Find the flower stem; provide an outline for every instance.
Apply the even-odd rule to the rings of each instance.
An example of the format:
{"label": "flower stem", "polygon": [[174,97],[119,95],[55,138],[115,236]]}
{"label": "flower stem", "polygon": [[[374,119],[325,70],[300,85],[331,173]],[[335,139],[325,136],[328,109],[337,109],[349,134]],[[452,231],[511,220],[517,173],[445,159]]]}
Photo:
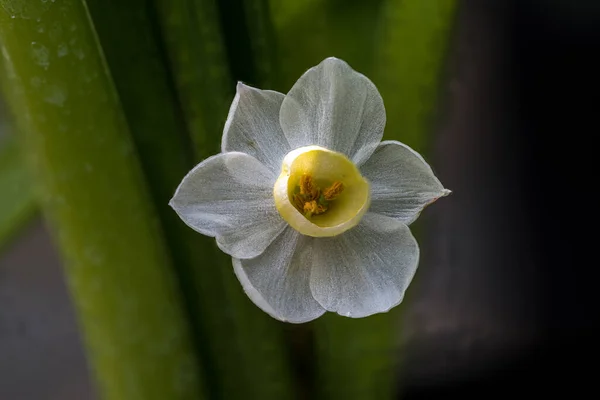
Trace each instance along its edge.
{"label": "flower stem", "polygon": [[[376,0],[368,2],[349,1],[338,7],[337,2],[322,0],[300,1],[270,0],[281,68],[282,85],[276,89],[286,92],[307,68],[330,56],[342,58],[358,71],[371,78],[380,90],[387,110],[386,138],[399,140],[421,150],[426,145],[430,134],[432,115],[436,105],[442,68],[457,1],[419,0]],[[403,304],[391,312],[358,320],[349,319],[328,314],[314,322],[317,366],[316,388],[318,397],[324,399],[391,399],[396,393],[398,356],[398,330]]]}
{"label": "flower stem", "polygon": [[373,79],[384,99],[386,108],[395,112],[388,112],[384,139],[390,139],[402,141],[421,153],[426,149],[435,120],[434,115],[440,92],[444,69],[444,63],[449,45],[458,2],[454,0],[439,1],[435,0],[421,0],[399,1],[388,0],[383,5],[381,22],[375,55],[378,62],[374,64]]}
{"label": "flower stem", "polygon": [[[216,246],[213,239],[204,237],[194,232],[194,247],[201,258],[194,258],[190,279],[197,292],[196,302],[200,305],[202,322],[209,347],[207,355],[211,363],[211,385],[217,385],[211,391],[217,398],[228,399],[246,398],[267,399],[293,398],[291,373],[283,340],[282,324],[275,321],[252,304],[243,291],[233,272],[231,258],[220,251]],[[228,110],[234,95],[235,82],[230,75],[215,0],[155,0],[158,15],[183,116],[194,143],[193,152],[197,162],[219,151],[220,140]]]}
{"label": "flower stem", "polygon": [[327,314],[315,323],[315,327],[317,359],[317,398],[328,399],[392,399],[395,391],[394,384],[396,380],[397,360],[395,356],[397,351],[396,340],[396,321],[398,317],[398,311],[394,309],[391,313],[372,316],[365,319],[351,319],[332,314]]}
{"label": "flower stem", "polygon": [[31,220],[36,213],[37,205],[33,192],[31,189],[29,176],[23,163],[21,157],[21,152],[14,134],[0,141],[0,193],[3,193],[0,197],[0,252],[4,247],[21,227]]}
{"label": "flower stem", "polygon": [[194,165],[193,149],[169,67],[153,3],[149,0],[131,0],[120,2],[107,2],[103,0],[86,0],[119,95],[145,175],[173,262],[184,301],[186,314],[190,324],[197,358],[203,361],[207,391],[210,398],[219,398],[220,388],[223,379],[218,372],[222,359],[211,350],[213,343],[206,323],[213,320],[204,316],[218,313],[210,301],[220,294],[213,285],[209,285],[198,293],[199,266],[210,262],[208,255],[214,252],[211,241],[202,237],[183,224],[168,203],[181,179]]}
{"label": "flower stem", "polygon": [[276,50],[273,26],[270,13],[268,0],[219,0],[218,3],[228,58],[232,73],[237,79],[262,88],[273,88],[277,81],[278,73],[276,58]]}
{"label": "flower stem", "polygon": [[43,207],[65,259],[65,271],[84,333],[88,357],[97,379],[100,397],[111,400],[204,399],[204,388],[171,262],[130,135],[126,119],[112,82],[85,5],[81,0],[60,0],[44,2],[21,0],[0,0],[0,31],[6,92],[20,131],[24,134],[24,149],[31,164]]}

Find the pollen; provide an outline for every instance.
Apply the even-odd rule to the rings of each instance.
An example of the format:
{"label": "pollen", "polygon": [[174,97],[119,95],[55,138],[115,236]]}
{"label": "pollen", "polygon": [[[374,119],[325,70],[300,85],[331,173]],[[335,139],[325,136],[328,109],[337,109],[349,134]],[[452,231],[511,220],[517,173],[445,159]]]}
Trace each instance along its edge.
{"label": "pollen", "polygon": [[344,188],[342,183],[337,181],[322,190],[314,184],[314,180],[311,175],[304,174],[301,177],[296,190],[292,197],[292,203],[307,219],[314,215],[319,215],[325,213],[330,207],[330,202],[334,200],[340,195]]}
{"label": "pollen", "polygon": [[299,184],[300,194],[306,197],[314,198],[318,197],[318,189],[314,185],[313,178],[306,174],[301,177]]}
{"label": "pollen", "polygon": [[339,182],[334,182],[331,186],[324,190],[323,195],[325,200],[330,201],[335,199],[340,195],[344,188],[344,187],[343,183]]}

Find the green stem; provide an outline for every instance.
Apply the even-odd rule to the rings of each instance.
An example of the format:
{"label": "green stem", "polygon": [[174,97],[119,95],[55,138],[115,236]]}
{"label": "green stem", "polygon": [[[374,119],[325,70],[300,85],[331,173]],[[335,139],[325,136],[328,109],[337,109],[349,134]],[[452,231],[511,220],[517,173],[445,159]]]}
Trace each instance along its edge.
{"label": "green stem", "polygon": [[[372,79],[382,94],[387,112],[386,138],[399,140],[421,150],[429,139],[432,116],[437,100],[443,60],[456,5],[456,0],[376,0],[369,2],[352,1],[340,2],[321,0],[295,1],[271,0],[284,86],[278,89],[285,92],[304,71],[330,55],[345,59],[355,69]],[[318,363],[316,385],[318,397],[325,399],[389,399],[394,396],[398,359],[397,328],[402,306],[391,312],[359,320],[348,319],[334,315],[327,315],[316,321],[314,327]]]}
{"label": "green stem", "polygon": [[29,176],[23,163],[21,157],[21,151],[13,134],[0,141],[0,193],[3,193],[0,197],[0,252],[19,229],[33,218],[36,213],[37,206],[33,192],[31,189]]}
{"label": "green stem", "polygon": [[[418,0],[388,1],[382,4],[374,50],[371,77],[381,92],[387,110],[386,139],[400,140],[422,151],[430,140],[434,109],[437,103],[444,59],[457,1]],[[364,320],[350,320],[335,316],[323,319],[317,323],[317,347],[320,360],[321,397],[328,399],[389,399],[395,397],[398,366],[402,362],[401,351],[397,344],[397,329],[401,324],[402,305],[389,313],[370,317]],[[354,382],[350,386],[343,382]],[[409,295],[404,302],[411,300]]]}
{"label": "green stem", "polygon": [[184,116],[194,145],[193,151],[199,159],[204,159],[220,151],[220,138],[235,89],[230,74],[221,34],[215,0],[154,0],[166,50],[170,60],[170,64]]}
{"label": "green stem", "polygon": [[394,393],[394,383],[396,379],[396,332],[395,327],[398,316],[398,311],[394,309],[391,313],[372,316],[365,319],[351,319],[331,314],[326,315],[315,323],[315,329],[317,348],[317,393],[319,398],[328,399],[391,399]]}
{"label": "green stem", "polygon": [[198,361],[204,360],[207,390],[212,398],[217,398],[217,386],[213,366],[219,362],[211,358],[203,316],[215,311],[204,309],[198,301],[197,289],[194,284],[195,270],[213,250],[182,222],[168,205],[169,201],[181,179],[193,166],[193,158],[186,127],[178,102],[176,89],[173,85],[165,55],[162,48],[162,40],[151,0],[87,0],[91,16],[113,77],[146,178],[172,258],[191,327]]}
{"label": "green stem", "polygon": [[249,47],[253,56],[254,69],[255,73],[254,81],[262,88],[268,89],[272,89],[279,81],[274,30],[274,26],[271,17],[268,0],[241,0],[248,31],[247,36],[249,40]]}
{"label": "green stem", "polygon": [[34,3],[26,0],[0,0],[0,36],[8,98],[24,140],[25,148],[33,169],[44,211],[54,231],[66,261],[65,270],[83,329],[90,362],[98,380],[99,389],[104,399],[125,400],[203,399],[203,387],[171,263],[130,137],[129,130],[84,4],[78,0],[60,0]]}
{"label": "green stem", "polygon": [[[209,356],[213,363],[214,392],[224,399],[246,398],[267,399],[293,398],[294,393],[281,326],[253,305],[246,296],[233,273],[231,258],[219,251],[212,239],[193,233],[195,237],[195,247],[204,253],[203,259],[194,259],[193,280],[197,295],[197,301],[202,310]],[[218,152],[224,124],[233,97],[235,84],[229,73],[215,1],[210,0],[155,0],[173,75],[185,119],[194,143],[194,151],[197,162]]]}
{"label": "green stem", "polygon": [[382,15],[380,33],[377,40],[376,55],[377,61],[372,78],[377,85],[384,99],[387,112],[385,139],[399,140],[419,151],[426,150],[435,121],[436,109],[443,75],[444,61],[450,41],[458,0],[405,0],[401,1],[387,0],[382,9]]}
{"label": "green stem", "polygon": [[227,55],[233,76],[237,79],[254,86],[272,89],[278,80],[275,52],[274,37],[274,31],[270,13],[268,0],[220,0],[218,4],[222,23],[224,40],[227,50]]}

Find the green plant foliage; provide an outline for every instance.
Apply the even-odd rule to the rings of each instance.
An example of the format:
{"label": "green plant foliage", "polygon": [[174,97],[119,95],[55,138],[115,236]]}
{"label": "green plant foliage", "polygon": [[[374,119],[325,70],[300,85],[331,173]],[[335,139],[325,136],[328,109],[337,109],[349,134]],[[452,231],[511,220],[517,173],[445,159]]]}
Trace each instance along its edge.
{"label": "green plant foliage", "polygon": [[0,0],[0,32],[6,89],[19,129],[24,135],[24,149],[31,164],[43,207],[66,261],[66,273],[85,336],[90,362],[98,380],[98,387],[104,398],[112,400],[159,399],[203,399],[203,386],[194,353],[173,270],[132,142],[126,120],[112,83],[85,6],[80,0],[61,0],[42,2]]}
{"label": "green plant foliage", "polygon": [[[284,348],[281,344],[281,327],[250,304],[232,271],[231,260],[216,247],[213,239],[198,234],[185,225],[167,204],[181,179],[200,159],[218,151],[223,126],[233,94],[234,83],[229,77],[227,64],[222,56],[219,25],[215,18],[214,5],[210,2],[179,1],[157,2],[159,12],[152,12],[154,4],[148,0],[110,1],[88,0],[88,4],[118,92],[168,243],[186,302],[186,307],[194,332],[196,347],[205,363],[207,387],[212,398],[280,398],[291,391]],[[163,27],[167,38],[165,49],[160,46]]]}
{"label": "green plant foliage", "polygon": [[34,194],[31,185],[28,173],[22,161],[20,152],[15,136],[10,136],[0,141],[0,252],[6,243],[7,244],[14,234],[34,216],[37,208]]}
{"label": "green plant foliage", "polygon": [[399,140],[422,152],[428,147],[457,0],[0,0],[0,44],[3,88],[17,123],[31,173],[25,171],[14,138],[0,144],[0,245],[35,212],[36,204],[29,178],[31,174],[44,213],[66,260],[65,270],[87,344],[87,351],[102,397],[110,400],[249,399],[394,399],[400,358],[396,344],[402,306],[387,314],[356,320],[329,314],[312,323],[298,327],[274,321],[250,302],[233,273],[231,259],[216,247],[214,240],[195,233],[182,222],[167,204],[182,178],[196,163],[220,151],[221,135],[238,79],[263,89],[287,92],[304,71],[330,56],[341,58],[375,82],[383,97],[387,112],[386,139]]}

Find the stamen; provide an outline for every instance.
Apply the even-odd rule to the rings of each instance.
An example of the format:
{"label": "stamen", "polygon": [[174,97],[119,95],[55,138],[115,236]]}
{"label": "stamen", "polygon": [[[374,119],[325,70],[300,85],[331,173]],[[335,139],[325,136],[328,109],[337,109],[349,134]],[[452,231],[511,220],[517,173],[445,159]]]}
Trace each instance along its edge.
{"label": "stamen", "polygon": [[318,208],[317,203],[315,200],[311,200],[313,201],[306,202],[303,207],[304,213],[306,217],[309,217],[317,213]]}
{"label": "stamen", "polygon": [[292,195],[292,202],[295,207],[299,210],[303,210],[305,201],[304,201],[302,197],[299,193],[296,193]]}
{"label": "stamen", "polygon": [[323,192],[323,196],[325,200],[329,201],[333,200],[339,196],[344,189],[344,186],[342,182],[336,181],[338,182],[335,182],[328,188]]}
{"label": "stamen", "polygon": [[329,187],[322,192],[320,189],[315,186],[313,178],[309,175],[305,174],[300,179],[296,193],[292,194],[291,200],[294,206],[305,215],[306,218],[310,218],[313,215],[318,215],[327,211],[329,207],[329,202],[337,198],[344,189],[344,185],[340,182],[335,182]]}
{"label": "stamen", "polygon": [[318,191],[319,190],[314,187],[313,178],[310,176],[305,174],[301,177],[299,185],[300,187],[300,194],[304,196],[308,197],[312,199],[318,197]]}

